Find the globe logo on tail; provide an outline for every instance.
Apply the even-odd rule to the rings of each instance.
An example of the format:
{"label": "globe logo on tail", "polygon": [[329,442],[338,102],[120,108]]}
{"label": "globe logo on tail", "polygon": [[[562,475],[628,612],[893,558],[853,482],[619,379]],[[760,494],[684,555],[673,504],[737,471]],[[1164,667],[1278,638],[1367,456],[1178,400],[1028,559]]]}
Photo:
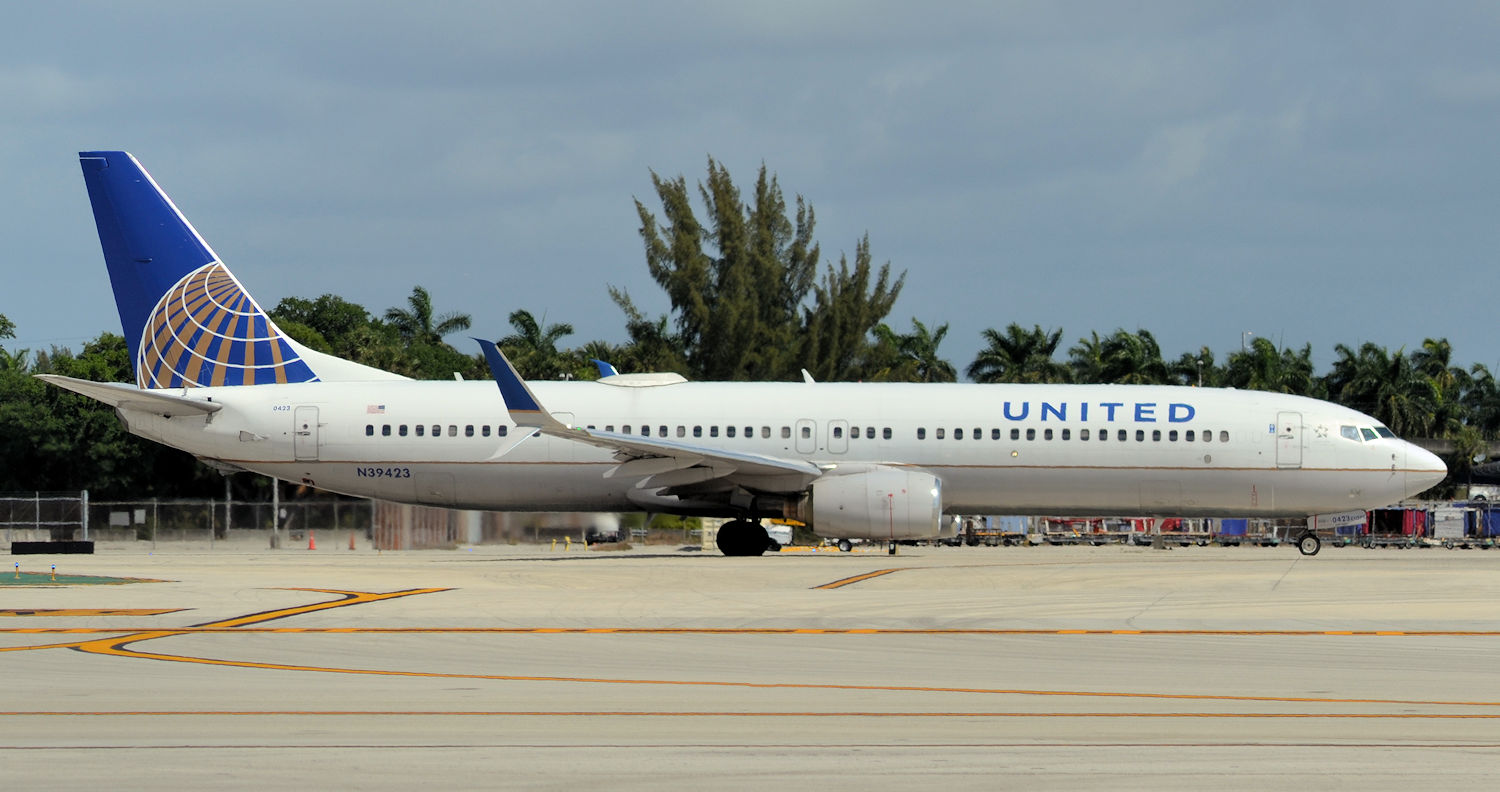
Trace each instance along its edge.
{"label": "globe logo on tail", "polygon": [[187,274],[162,297],[146,320],[136,362],[137,384],[143,388],[169,388],[307,382],[319,379],[288,343],[287,339],[226,268],[216,260]]}

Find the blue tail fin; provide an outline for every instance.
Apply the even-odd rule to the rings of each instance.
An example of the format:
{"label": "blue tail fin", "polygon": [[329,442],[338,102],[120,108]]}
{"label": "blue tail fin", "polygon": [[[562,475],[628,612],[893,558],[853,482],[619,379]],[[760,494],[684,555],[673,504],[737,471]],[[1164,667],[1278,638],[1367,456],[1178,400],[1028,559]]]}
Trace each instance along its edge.
{"label": "blue tail fin", "polygon": [[161,388],[303,382],[319,380],[307,363],[308,352],[281,332],[133,156],[121,151],[80,152],[80,161],[138,385],[143,388]]}

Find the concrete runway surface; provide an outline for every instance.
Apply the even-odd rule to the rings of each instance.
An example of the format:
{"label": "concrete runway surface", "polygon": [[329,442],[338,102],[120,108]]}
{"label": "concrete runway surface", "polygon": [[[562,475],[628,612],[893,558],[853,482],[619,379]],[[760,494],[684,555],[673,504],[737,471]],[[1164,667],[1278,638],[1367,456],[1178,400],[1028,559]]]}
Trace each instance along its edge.
{"label": "concrete runway surface", "polygon": [[0,782],[9,787],[459,789],[874,788],[1037,789],[1493,788],[1500,776],[1500,552],[1331,549],[1307,559],[1288,548],[902,548],[901,555],[787,553],[761,558],[729,558],[655,548],[619,552],[513,547],[394,553],[233,549],[220,545],[212,554],[105,548],[96,556],[18,557],[23,570],[159,579],[130,585],[0,587]]}

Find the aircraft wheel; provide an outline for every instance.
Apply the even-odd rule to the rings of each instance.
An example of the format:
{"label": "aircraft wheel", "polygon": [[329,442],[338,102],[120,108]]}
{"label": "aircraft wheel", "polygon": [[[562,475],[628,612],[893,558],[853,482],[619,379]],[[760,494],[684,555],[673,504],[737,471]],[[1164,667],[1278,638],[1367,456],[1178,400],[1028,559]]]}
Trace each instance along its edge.
{"label": "aircraft wheel", "polygon": [[1321,540],[1314,534],[1308,533],[1302,535],[1298,540],[1298,548],[1302,555],[1309,556],[1317,555],[1321,547]]}
{"label": "aircraft wheel", "polygon": [[842,552],[851,552],[853,546],[851,541],[847,539],[840,539],[837,544],[838,549]]}

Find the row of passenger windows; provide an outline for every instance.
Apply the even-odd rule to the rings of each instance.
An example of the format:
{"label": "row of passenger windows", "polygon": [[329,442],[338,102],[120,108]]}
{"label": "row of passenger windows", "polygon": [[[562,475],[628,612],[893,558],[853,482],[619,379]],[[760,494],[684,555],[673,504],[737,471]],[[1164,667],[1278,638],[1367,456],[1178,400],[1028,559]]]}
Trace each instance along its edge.
{"label": "row of passenger windows", "polygon": [[[714,425],[705,427],[700,425],[690,427],[679,425],[675,427],[675,436],[679,438],[691,437],[698,438],[704,437],[717,438],[721,436],[721,427]],[[756,438],[756,426],[726,426],[722,428],[723,437],[732,438],[739,436],[746,438]],[[664,425],[640,425],[639,434],[646,437],[655,436],[665,438],[670,436],[671,427]],[[877,427],[851,427],[848,431],[848,438],[858,439],[862,436],[867,439],[876,439]],[[758,435],[763,439],[772,439],[772,426],[760,426]],[[807,439],[812,438],[812,426],[804,425],[799,427],[800,438]],[[780,439],[792,439],[793,427],[781,426],[779,432]],[[845,429],[841,426],[837,426],[832,429],[834,438],[843,439]],[[893,435],[891,427],[879,429],[882,439],[891,439]],[[621,425],[621,434],[635,434],[634,425]],[[615,425],[604,425],[604,432],[615,432]],[[595,425],[588,425],[588,429],[595,429]]]}
{"label": "row of passenger windows", "polygon": [[[429,436],[429,425],[417,424],[414,428],[414,436],[419,437]],[[430,436],[435,438],[443,436],[443,425],[433,423],[430,427]],[[409,425],[401,424],[394,427],[396,436],[405,437],[409,434]],[[476,437],[476,425],[464,425],[462,430],[465,437]],[[485,437],[491,437],[491,425],[479,425],[478,430],[478,436]],[[498,437],[505,437],[508,433],[508,426],[502,425],[494,427],[494,435]],[[385,424],[380,427],[380,435],[388,437],[393,435],[393,425]],[[459,437],[459,425],[447,425],[447,437]],[[374,436],[377,428],[372,424],[367,424],[365,436]]]}
{"label": "row of passenger windows", "polygon": [[[1214,442],[1213,430],[1168,430],[1152,429],[1149,438],[1155,442]],[[380,435],[407,437],[409,432],[417,437],[442,437],[444,426],[439,424],[410,426],[385,424],[380,426]],[[1072,440],[1072,429],[1044,428],[1040,433],[1043,440]],[[848,427],[848,439],[876,439],[877,427]],[[1038,429],[1011,428],[1008,433],[1010,440],[1029,440],[1038,439]],[[723,428],[723,437],[734,438],[740,434],[740,426],[727,426]],[[1110,429],[1100,429],[1092,436],[1099,441],[1110,441]],[[801,439],[812,439],[812,426],[798,426]],[[691,426],[691,437],[698,438],[705,437],[705,426]],[[720,426],[706,426],[706,437],[720,438]],[[966,435],[976,441],[984,438],[984,430],[975,427]],[[491,425],[480,425],[477,429],[478,437],[491,437]],[[1130,440],[1130,430],[1118,429],[1115,435],[1118,442]],[[669,426],[660,425],[655,428],[655,437],[669,437]],[[833,426],[831,432],[833,439],[844,439],[844,426]],[[494,437],[505,437],[508,433],[508,425],[494,426]],[[1001,428],[994,428],[989,431],[991,440],[1000,440],[1006,435]],[[476,425],[463,425],[463,436],[473,438],[476,434]],[[1078,440],[1091,440],[1091,429],[1082,428],[1077,431]],[[958,441],[966,438],[965,428],[954,428],[951,437]],[[793,427],[781,426],[779,435],[783,439],[791,439]],[[765,440],[772,437],[772,427],[762,425],[759,436]],[[459,425],[447,425],[447,437],[459,437]],[[935,428],[933,438],[941,441],[947,437],[946,428]],[[681,425],[675,427],[675,437],[687,437],[689,428]],[[1133,439],[1143,443],[1147,438],[1147,430],[1137,429]],[[742,437],[755,438],[755,426],[744,426]],[[641,436],[653,436],[653,427],[641,424],[639,431]],[[892,438],[892,428],[879,428],[880,438],[888,440]],[[918,441],[928,439],[927,428],[922,427],[915,430]],[[1218,434],[1220,443],[1229,443],[1229,432],[1221,430]],[[375,436],[377,426],[367,423],[365,436]],[[633,434],[633,425],[621,425],[621,434]],[[604,431],[615,432],[615,425],[605,425]]]}
{"label": "row of passenger windows", "polygon": [[[1154,429],[1149,432],[1151,442],[1159,442],[1165,440],[1169,442],[1199,442],[1210,443],[1214,441],[1214,430],[1166,430]],[[1046,428],[1039,431],[1042,440],[1072,440],[1072,430],[1068,428],[1058,429]],[[1039,432],[1034,428],[1011,428],[1008,433],[1009,440],[1037,440]],[[1124,442],[1130,440],[1131,430],[1117,429],[1114,436],[1117,441]],[[1092,436],[1099,441],[1109,441],[1111,437],[1110,429],[1100,429]],[[1091,439],[1091,431],[1087,427],[1077,430],[1077,439],[1087,441]],[[1142,428],[1133,431],[1136,442],[1146,442],[1148,432]],[[951,436],[956,440],[966,439],[966,429],[955,427]],[[967,436],[978,441],[984,437],[982,428],[974,428]],[[990,439],[1001,440],[1005,435],[1000,428],[990,429]],[[946,428],[935,428],[933,438],[941,440],[946,438]],[[1220,430],[1218,434],[1218,442],[1229,443],[1229,431]],[[917,428],[916,435],[918,440],[927,439],[927,428]]]}

